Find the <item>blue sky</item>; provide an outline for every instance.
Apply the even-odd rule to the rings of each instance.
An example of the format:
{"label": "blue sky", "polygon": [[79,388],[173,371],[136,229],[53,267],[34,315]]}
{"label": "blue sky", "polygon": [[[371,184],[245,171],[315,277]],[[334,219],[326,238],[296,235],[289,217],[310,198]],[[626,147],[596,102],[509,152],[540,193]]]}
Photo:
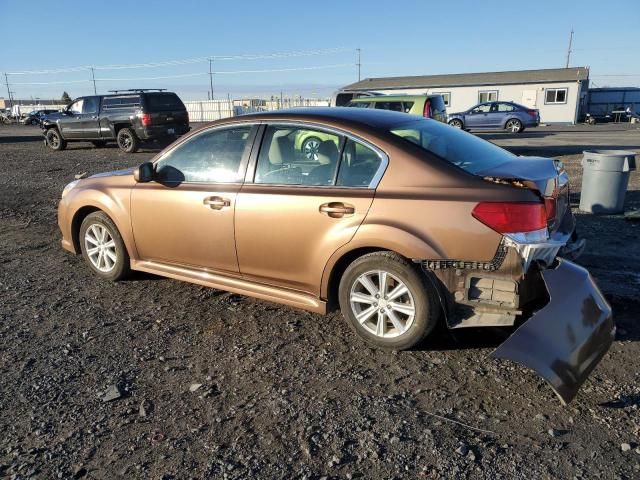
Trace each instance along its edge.
{"label": "blue sky", "polygon": [[[362,48],[362,77],[472,72],[564,67],[569,34],[573,27],[575,34],[571,66],[591,66],[591,80],[597,85],[640,86],[640,0],[580,1],[539,1],[531,2],[458,0],[453,2],[405,1],[249,1],[242,2],[181,0],[135,1],[108,0],[72,1],[0,0],[0,20],[4,37],[0,44],[0,72],[16,72],[93,65],[136,64],[203,57],[300,51],[324,54],[264,59],[215,60],[214,71],[244,71],[313,68],[308,70],[214,75],[214,97],[243,94],[325,96],[337,88],[357,80],[355,48]],[[208,63],[204,62],[158,67],[96,71],[99,93],[113,88],[164,87],[177,91],[184,99],[205,99],[209,88]],[[15,98],[59,97],[64,89],[74,96],[93,93],[88,69],[64,73],[9,75]],[[140,78],[183,75],[183,77],[146,80]],[[25,85],[36,82],[60,82],[52,85]],[[7,96],[4,84],[0,94]]]}

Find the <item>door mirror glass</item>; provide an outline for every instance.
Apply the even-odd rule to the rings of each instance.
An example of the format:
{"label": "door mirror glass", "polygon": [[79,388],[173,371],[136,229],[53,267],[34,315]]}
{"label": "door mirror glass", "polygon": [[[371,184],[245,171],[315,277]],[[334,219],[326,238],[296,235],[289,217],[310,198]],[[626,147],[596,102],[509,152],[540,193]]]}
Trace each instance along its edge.
{"label": "door mirror glass", "polygon": [[152,181],[154,178],[154,166],[152,162],[145,162],[135,169],[133,173],[135,181],[139,183],[144,183]]}

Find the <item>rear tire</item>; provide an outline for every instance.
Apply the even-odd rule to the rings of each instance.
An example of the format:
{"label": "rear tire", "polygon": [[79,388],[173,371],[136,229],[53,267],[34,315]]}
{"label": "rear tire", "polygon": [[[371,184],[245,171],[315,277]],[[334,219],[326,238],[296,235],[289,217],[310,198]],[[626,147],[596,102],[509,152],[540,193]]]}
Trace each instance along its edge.
{"label": "rear tire", "polygon": [[116,281],[127,277],[130,273],[130,258],[118,229],[110,217],[100,210],[86,216],[81,225],[79,235],[79,241],[83,258],[96,275],[107,280]]}
{"label": "rear tire", "polygon": [[420,343],[434,328],[438,322],[440,314],[435,291],[424,274],[419,268],[394,252],[375,252],[358,258],[347,267],[341,279],[339,289],[339,300],[342,313],[352,328],[366,343],[379,348],[393,350],[402,350],[411,348]]}
{"label": "rear tire", "polygon": [[450,121],[448,123],[451,127],[462,129],[463,127],[463,123],[461,120],[457,119],[454,119]]}
{"label": "rear tire", "polygon": [[132,129],[128,128],[122,128],[117,135],[117,143],[120,149],[127,153],[134,153],[138,150],[140,145],[140,141]]}
{"label": "rear tire", "polygon": [[55,151],[61,151],[65,149],[67,145],[67,143],[62,137],[58,130],[55,128],[47,130],[46,134],[47,146],[51,149]]}
{"label": "rear tire", "polygon": [[522,122],[518,119],[512,118],[507,121],[505,125],[505,129],[508,131],[512,133],[519,133],[523,131],[524,129]]}

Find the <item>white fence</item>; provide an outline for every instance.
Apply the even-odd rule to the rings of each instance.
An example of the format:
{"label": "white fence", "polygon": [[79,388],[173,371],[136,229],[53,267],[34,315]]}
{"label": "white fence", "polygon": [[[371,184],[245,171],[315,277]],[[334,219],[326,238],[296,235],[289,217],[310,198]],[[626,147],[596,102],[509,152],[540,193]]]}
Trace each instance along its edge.
{"label": "white fence", "polygon": [[207,122],[253,112],[277,110],[287,108],[321,106],[329,106],[329,99],[324,99],[320,100],[316,99],[290,98],[277,98],[271,100],[255,99],[233,100],[222,100],[188,101],[184,102],[188,112],[190,122]]}
{"label": "white fence", "polygon": [[31,105],[13,105],[11,110],[11,114],[15,117],[20,117],[25,116],[34,111],[43,110],[45,109],[50,110],[62,110],[67,106],[62,104],[56,105],[49,105],[33,104]]}

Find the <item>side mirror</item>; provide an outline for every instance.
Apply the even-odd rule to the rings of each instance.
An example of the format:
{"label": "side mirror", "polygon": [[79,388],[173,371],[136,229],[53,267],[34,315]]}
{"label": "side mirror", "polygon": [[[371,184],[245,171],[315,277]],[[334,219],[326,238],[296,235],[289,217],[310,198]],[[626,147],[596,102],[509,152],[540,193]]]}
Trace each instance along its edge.
{"label": "side mirror", "polygon": [[154,166],[152,162],[146,162],[135,168],[133,172],[134,178],[136,182],[141,183],[146,183],[152,181],[154,177]]}

